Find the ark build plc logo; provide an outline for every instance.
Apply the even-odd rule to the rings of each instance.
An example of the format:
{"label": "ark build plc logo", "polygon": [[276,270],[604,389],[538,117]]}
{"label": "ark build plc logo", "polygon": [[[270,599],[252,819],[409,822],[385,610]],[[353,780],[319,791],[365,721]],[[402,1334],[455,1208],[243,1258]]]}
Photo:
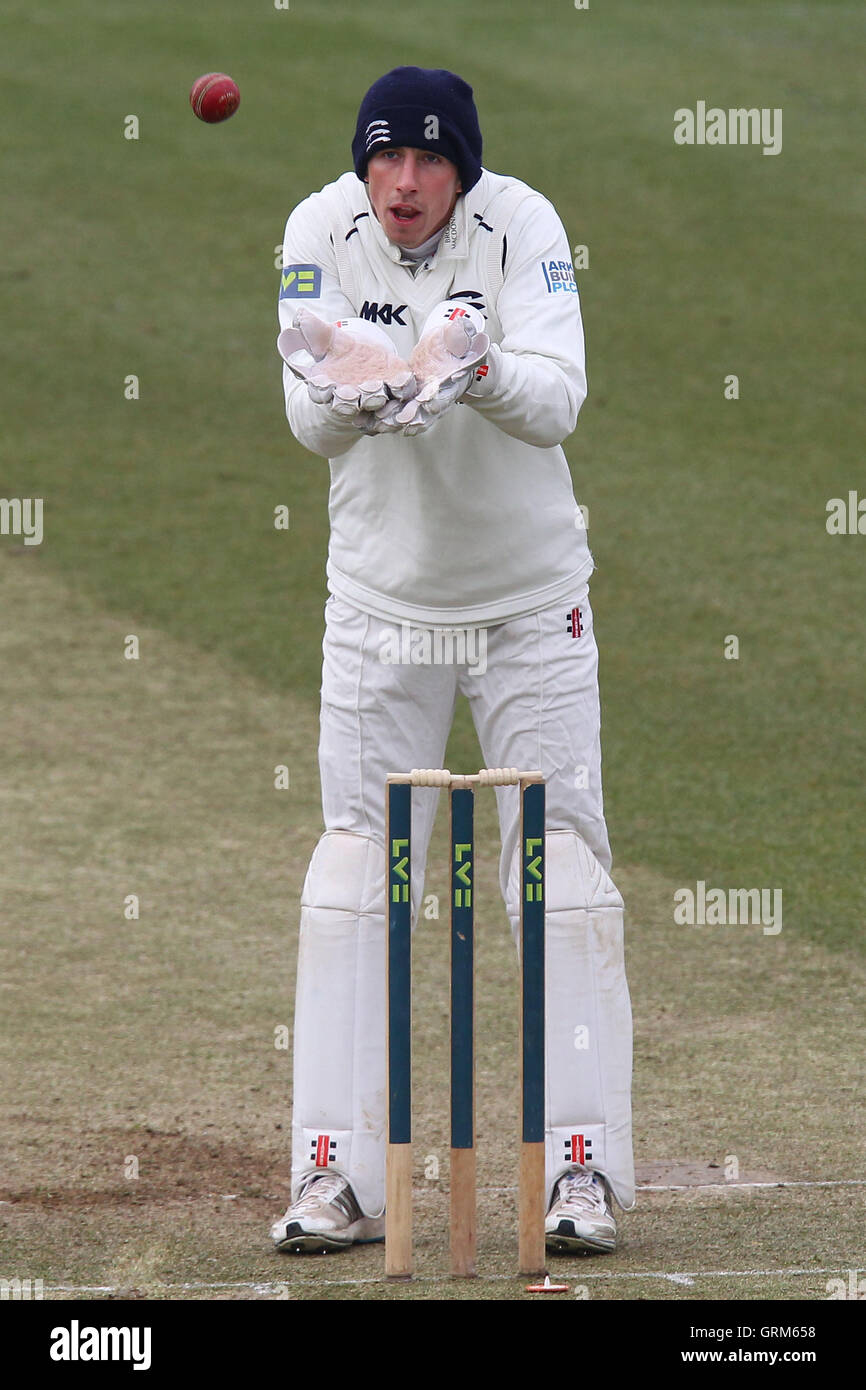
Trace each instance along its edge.
{"label": "ark build plc logo", "polygon": [[281,274],[280,299],[295,298],[318,298],[321,291],[321,270],[318,266],[310,264],[293,264],[283,268]]}
{"label": "ark build plc logo", "polygon": [[577,289],[572,261],[541,261],[541,267],[544,277],[548,293],[568,292],[577,294]]}
{"label": "ark build plc logo", "polygon": [[401,304],[396,307],[389,303],[380,305],[377,301],[365,301],[360,311],[360,318],[373,322],[378,321],[388,325],[393,322],[405,326],[405,321],[402,316],[403,312],[408,308],[407,304]]}

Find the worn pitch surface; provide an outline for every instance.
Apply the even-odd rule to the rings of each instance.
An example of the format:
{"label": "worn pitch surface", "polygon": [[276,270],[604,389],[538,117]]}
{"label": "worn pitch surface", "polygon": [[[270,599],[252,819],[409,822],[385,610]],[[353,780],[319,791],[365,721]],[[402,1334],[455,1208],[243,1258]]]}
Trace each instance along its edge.
{"label": "worn pitch surface", "polygon": [[[294,445],[281,414],[273,258],[290,207],[345,168],[358,97],[371,80],[398,61],[455,67],[475,84],[490,167],[522,176],[551,196],[590,265],[578,274],[587,329],[591,395],[567,449],[598,567],[592,591],[601,656],[607,814],[628,915],[628,964],[636,1019],[635,1136],[641,1191],[614,1257],[555,1263],[590,1299],[826,1298],[828,1281],[863,1265],[862,1034],[863,536],[828,536],[825,505],[862,484],[863,337],[862,206],[852,119],[865,53],[858,5],[627,3],[588,9],[440,4],[436,34],[421,41],[417,5],[297,7],[247,16],[222,0],[201,12],[94,0],[71,11],[10,4],[3,19],[4,88],[15,112],[5,162],[0,496],[44,498],[43,545],[0,536],[0,706],[3,710],[0,897],[3,930],[2,1277],[44,1278],[47,1296],[182,1298],[521,1298],[515,1271],[517,967],[497,892],[493,797],[478,796],[480,1280],[468,1287],[447,1281],[446,829],[440,816],[427,881],[443,910],[422,920],[416,939],[416,1284],[384,1287],[381,1247],[329,1259],[273,1256],[266,1229],[287,1198],[293,976],[299,890],[320,826],[315,750],[326,536],[326,466]],[[784,149],[675,147],[673,110],[697,102],[784,109]],[[673,893],[697,885],[782,890],[784,927],[677,925]],[[188,111],[187,90],[199,72],[221,68],[238,78],[244,101],[231,122],[206,128]],[[448,755],[451,767],[478,767],[474,737],[461,707]],[[128,635],[139,637],[140,660],[123,659]],[[291,510],[288,532],[272,526],[279,505]],[[128,114],[139,117],[139,140],[123,138]],[[724,399],[724,377],[734,373],[741,397]],[[290,769],[288,790],[273,787],[278,764]]]}

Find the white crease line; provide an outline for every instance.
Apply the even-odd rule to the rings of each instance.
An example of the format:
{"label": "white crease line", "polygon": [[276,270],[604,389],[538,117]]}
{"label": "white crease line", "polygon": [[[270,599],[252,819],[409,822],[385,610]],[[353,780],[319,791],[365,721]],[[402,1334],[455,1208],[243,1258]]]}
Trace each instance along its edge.
{"label": "white crease line", "polygon": [[[661,1271],[584,1271],[581,1267],[573,1271],[559,1270],[562,1278],[582,1282],[588,1280],[657,1279],[689,1286],[701,1278],[753,1278],[840,1275],[851,1275],[851,1267],[806,1269],[735,1270]],[[159,1291],[179,1290],[183,1291],[233,1289],[247,1289],[257,1292],[265,1292],[302,1287],[380,1285],[386,1283],[383,1277],[349,1279],[307,1280],[290,1279],[268,1282],[234,1282],[162,1284],[144,1283],[143,1287]],[[140,1287],[134,1283],[114,1286],[45,1286],[44,1293],[117,1293]],[[528,1276],[480,1274],[476,1278],[476,1282],[518,1281]],[[420,1274],[413,1279],[415,1284],[450,1282],[450,1275]],[[853,1269],[855,1277],[861,1273],[861,1269]]]}
{"label": "white crease line", "polygon": [[789,1180],[750,1182],[730,1182],[726,1181],[702,1184],[680,1184],[660,1185],[648,1184],[636,1186],[636,1191],[669,1191],[714,1190],[737,1188],[749,1189],[754,1188],[824,1187],[856,1185],[866,1186],[866,1179],[852,1179],[848,1180]]}
{"label": "white crease line", "polygon": [[[832,1180],[786,1180],[753,1182],[723,1181],[700,1184],[641,1184],[636,1186],[636,1192],[688,1191],[769,1188],[777,1188],[854,1186],[866,1186],[866,1178],[862,1179]],[[514,1192],[518,1191],[517,1184],[507,1186],[479,1186],[478,1192],[501,1193]],[[413,1191],[420,1193],[445,1190],[431,1187],[414,1188]]]}
{"label": "white crease line", "polygon": [[[822,1268],[803,1269],[791,1268],[787,1269],[755,1270],[718,1270],[686,1271],[675,1273],[656,1271],[639,1271],[619,1272],[603,1271],[585,1274],[578,1272],[568,1276],[577,1279],[657,1278],[675,1282],[691,1282],[703,1278],[733,1278],[815,1276],[848,1274],[849,1270]],[[855,1276],[860,1272],[855,1269]]]}

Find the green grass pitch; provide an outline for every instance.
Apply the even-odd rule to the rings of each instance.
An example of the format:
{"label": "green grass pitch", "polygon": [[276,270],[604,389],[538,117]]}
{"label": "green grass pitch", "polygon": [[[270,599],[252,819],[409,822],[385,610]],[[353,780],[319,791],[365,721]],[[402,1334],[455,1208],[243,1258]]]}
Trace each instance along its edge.
{"label": "green grass pitch", "polygon": [[[294,442],[284,418],[276,334],[277,251],[293,205],[346,170],[358,101],[372,80],[399,62],[454,68],[474,85],[489,168],[522,177],[550,197],[589,263],[578,275],[587,338],[589,397],[566,449],[597,565],[591,590],[600,650],[606,809],[627,914],[629,975],[636,1019],[635,1138],[641,1196],[614,1257],[562,1267],[591,1300],[826,1299],[827,1281],[863,1263],[862,1004],[864,978],[864,535],[829,535],[827,501],[863,495],[864,321],[862,142],[856,128],[866,44],[861,4],[730,0],[479,6],[406,3],[176,4],[95,0],[44,8],[9,0],[0,22],[4,102],[0,498],[44,498],[43,544],[0,535],[2,1057],[0,1166],[1,1276],[43,1278],[47,1297],[369,1299],[526,1297],[516,1268],[516,968],[496,887],[493,806],[480,807],[479,1015],[480,1280],[470,1288],[447,1281],[446,956],[444,918],[419,927],[416,976],[418,1281],[408,1290],[384,1286],[380,1247],[320,1262],[275,1257],[266,1232],[287,1197],[291,1052],[274,1044],[291,1018],[299,891],[321,825],[315,753],[327,535],[327,465]],[[673,112],[697,104],[783,109],[783,150],[675,145]],[[673,893],[697,884],[781,889],[784,929],[676,925]],[[193,79],[207,70],[230,71],[242,89],[239,113],[213,128],[194,120],[187,98]],[[448,765],[480,765],[467,709],[458,708]],[[428,892],[447,893],[442,816],[430,860]],[[139,636],[141,660],[122,659],[127,635]],[[275,765],[290,767],[289,790],[274,790]],[[288,532],[272,526],[278,505],[291,509]],[[140,897],[139,919],[123,915],[128,894]]]}

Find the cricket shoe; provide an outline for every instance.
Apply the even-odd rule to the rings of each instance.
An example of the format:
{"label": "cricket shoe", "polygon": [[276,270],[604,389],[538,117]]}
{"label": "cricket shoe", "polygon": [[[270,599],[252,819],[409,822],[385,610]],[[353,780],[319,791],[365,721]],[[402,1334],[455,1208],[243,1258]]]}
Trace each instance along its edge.
{"label": "cricket shoe", "polygon": [[313,1176],[303,1187],[297,1200],[290,1205],[285,1213],[270,1229],[276,1250],[288,1253],[324,1253],[348,1248],[354,1243],[376,1242],[384,1239],[384,1217],[368,1218],[363,1215],[347,1178],[336,1172]]}
{"label": "cricket shoe", "polygon": [[610,1208],[605,1180],[601,1175],[581,1167],[565,1174],[557,1183],[553,1200],[545,1221],[546,1249],[558,1253],[607,1253],[616,1249],[616,1224]]}

